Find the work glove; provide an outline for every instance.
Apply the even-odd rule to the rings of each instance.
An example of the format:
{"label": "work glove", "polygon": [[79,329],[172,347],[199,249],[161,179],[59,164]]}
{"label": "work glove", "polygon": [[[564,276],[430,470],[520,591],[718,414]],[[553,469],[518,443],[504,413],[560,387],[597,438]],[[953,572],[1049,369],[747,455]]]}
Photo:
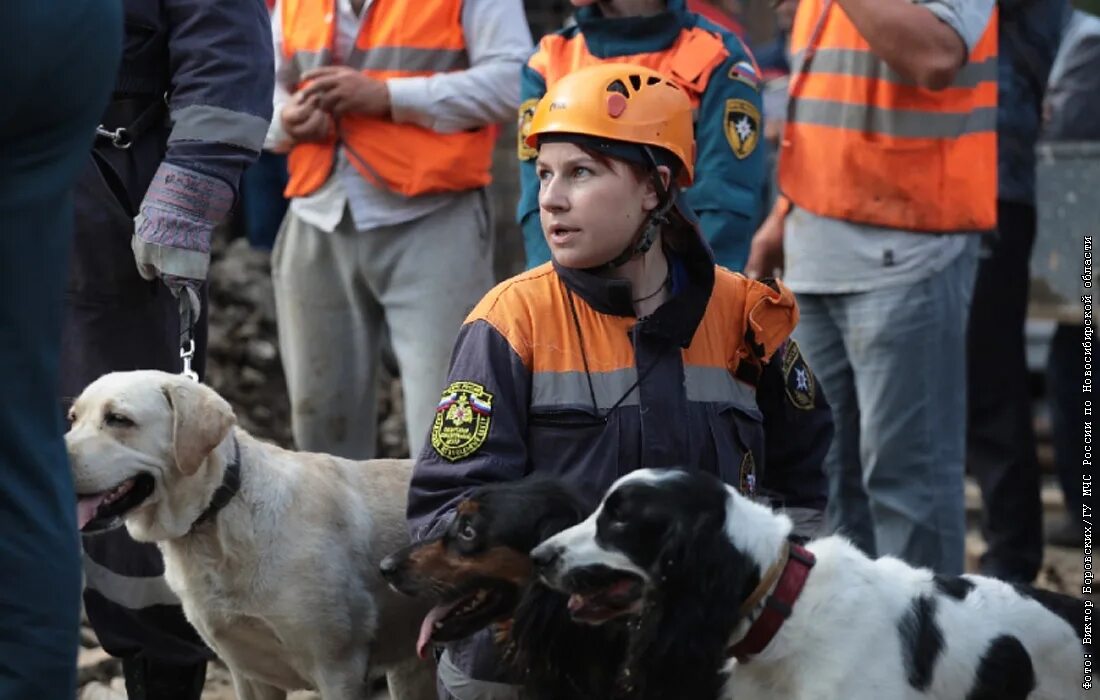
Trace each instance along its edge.
{"label": "work glove", "polygon": [[132,239],[132,245],[139,274],[146,280],[160,279],[181,302],[181,307],[188,306],[196,319],[200,310],[199,291],[207,276],[213,230],[227,215],[233,203],[233,189],[223,180],[165,162],[160,165],[148,189],[135,220],[135,233]]}

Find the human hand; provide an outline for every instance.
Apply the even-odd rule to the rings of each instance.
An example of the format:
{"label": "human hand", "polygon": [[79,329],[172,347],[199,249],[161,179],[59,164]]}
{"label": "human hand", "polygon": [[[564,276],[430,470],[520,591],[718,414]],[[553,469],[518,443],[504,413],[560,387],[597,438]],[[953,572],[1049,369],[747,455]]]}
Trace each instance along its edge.
{"label": "human hand", "polygon": [[388,116],[390,112],[390,94],[385,82],[367,76],[361,72],[347,66],[323,66],[306,72],[301,78],[308,83],[302,91],[304,98],[316,98],[322,109],[336,116],[351,113],[367,116]]}
{"label": "human hand", "polygon": [[745,269],[745,275],[751,279],[758,279],[766,277],[776,277],[781,274],[784,261],[783,250],[784,216],[774,210],[765,220],[753,237],[751,244],[749,257]]}
{"label": "human hand", "polygon": [[233,189],[221,179],[165,162],[158,169],[136,216],[132,247],[138,272],[145,280],[160,278],[177,298],[186,293],[198,313],[198,293],[206,277],[209,265],[211,238],[214,227],[224,219],[233,203]]}
{"label": "human hand", "polygon": [[322,142],[328,140],[331,136],[335,127],[333,117],[322,109],[317,97],[307,97],[303,91],[298,91],[283,107],[280,115],[284,129],[294,142]]}

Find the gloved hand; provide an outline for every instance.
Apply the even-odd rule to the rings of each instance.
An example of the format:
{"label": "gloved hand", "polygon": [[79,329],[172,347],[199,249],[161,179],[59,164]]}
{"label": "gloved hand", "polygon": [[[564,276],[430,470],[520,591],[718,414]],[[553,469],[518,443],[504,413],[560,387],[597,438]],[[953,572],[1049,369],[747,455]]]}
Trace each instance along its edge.
{"label": "gloved hand", "polygon": [[147,281],[159,277],[178,298],[184,290],[197,317],[199,306],[199,292],[208,272],[212,231],[225,217],[233,203],[233,189],[223,180],[165,162],[160,165],[144,198],[135,221],[135,232],[132,245],[139,274]]}

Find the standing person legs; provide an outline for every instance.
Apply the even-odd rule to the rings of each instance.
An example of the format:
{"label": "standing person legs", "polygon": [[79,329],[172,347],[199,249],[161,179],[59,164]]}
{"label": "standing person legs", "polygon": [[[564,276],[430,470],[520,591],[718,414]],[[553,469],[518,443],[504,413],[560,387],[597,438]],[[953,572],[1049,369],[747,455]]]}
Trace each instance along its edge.
{"label": "standing person legs", "polygon": [[1052,426],[1052,439],[1057,473],[1061,485],[1066,508],[1066,521],[1048,535],[1048,541],[1059,546],[1082,548],[1084,542],[1084,525],[1082,521],[1082,508],[1083,502],[1082,483],[1083,438],[1084,394],[1082,390],[1082,375],[1084,364],[1084,326],[1063,323],[1058,325],[1051,342],[1047,370],[1047,384]]}
{"label": "standing person legs", "polygon": [[374,232],[357,232],[347,208],[337,229],[329,234],[300,219],[291,208],[277,237],[272,263],[280,349],[290,397],[293,435],[298,449],[324,452],[352,459],[366,459],[375,456],[377,428],[376,389],[382,310],[362,270],[363,250]]}
{"label": "standing person legs", "polygon": [[847,354],[842,333],[832,312],[842,306],[842,300],[833,295],[798,294],[800,321],[793,334],[807,363],[811,367],[827,398],[833,414],[835,429],[834,438],[825,459],[824,470],[828,478],[829,490],[826,514],[828,531],[842,534],[852,540],[854,544],[870,556],[876,555],[874,525],[864,487],[860,454],[860,411],[855,389],[855,376]]}
{"label": "standing person legs", "polygon": [[[56,402],[64,281],[72,232],[72,186],[113,82],[121,48],[121,12],[118,1],[90,0],[78,2],[7,3],[0,7],[0,39],[9,57],[18,57],[19,68],[10,73],[0,113],[0,218],[5,224],[0,240],[0,407],[0,569],[0,699],[69,698],[75,695],[81,577],[72,480],[64,450],[61,421]],[[65,42],[42,42],[42,36],[65,36]]]}
{"label": "standing person legs", "polygon": [[962,573],[964,561],[965,513],[963,490],[965,439],[965,331],[974,275],[974,251],[970,246],[944,269],[918,282],[843,297],[843,309],[837,312],[854,374],[860,412],[860,454],[864,484],[874,524],[877,555],[895,555],[912,564],[950,575]]}
{"label": "standing person legs", "polygon": [[405,415],[410,451],[414,458],[424,445],[446,380],[451,353],[462,322],[480,299],[493,285],[492,227],[491,205],[484,189],[456,194],[451,203],[424,217],[401,225],[370,232],[372,248],[363,264],[369,266],[371,279],[384,308],[395,355],[399,365],[405,400]]}
{"label": "standing person legs", "polygon": [[1016,582],[1030,583],[1038,573],[1042,560],[1042,518],[1039,471],[1028,386],[1024,328],[1028,301],[1029,261],[1036,230],[1036,214],[1033,206],[1001,201],[998,205],[998,232],[989,255],[980,259],[970,316],[968,339],[968,397],[967,465],[980,484],[983,504],[982,531],[988,547],[981,559],[981,573]]}
{"label": "standing person legs", "polygon": [[487,196],[481,190],[456,194],[452,202],[417,220],[367,231],[356,231],[347,211],[337,231],[329,234],[309,225],[289,211],[277,240],[272,263],[281,350],[291,398],[294,435],[298,447],[359,459],[375,455],[377,430],[376,383],[382,324],[387,323],[403,382],[407,431],[411,453],[417,454],[428,432],[446,377],[449,358],[462,320],[492,284],[491,221]]}

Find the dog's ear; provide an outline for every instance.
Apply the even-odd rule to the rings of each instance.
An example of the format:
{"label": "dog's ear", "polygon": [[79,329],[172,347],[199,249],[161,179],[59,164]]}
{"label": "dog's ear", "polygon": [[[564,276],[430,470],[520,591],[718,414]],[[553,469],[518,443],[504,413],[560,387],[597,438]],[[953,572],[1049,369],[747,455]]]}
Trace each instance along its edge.
{"label": "dog's ear", "polygon": [[173,452],[177,466],[184,475],[193,475],[217,445],[223,441],[236,421],[231,406],[214,391],[196,382],[189,380],[170,383],[163,387],[163,391],[173,411]]}

